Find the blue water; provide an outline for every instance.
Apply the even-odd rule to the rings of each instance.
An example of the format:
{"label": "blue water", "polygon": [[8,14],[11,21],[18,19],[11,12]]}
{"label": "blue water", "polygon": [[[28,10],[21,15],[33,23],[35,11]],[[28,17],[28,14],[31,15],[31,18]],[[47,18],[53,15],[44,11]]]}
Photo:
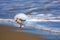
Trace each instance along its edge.
{"label": "blue water", "polygon": [[[48,13],[55,14],[55,15],[60,15],[60,1],[59,0],[0,0],[0,18],[13,18],[16,14],[23,12],[23,13],[29,12],[29,9],[31,9],[31,8],[36,8],[36,10],[31,12],[37,12],[37,14],[43,13],[43,14],[48,14]],[[58,1],[58,2],[55,2],[55,1]],[[47,9],[45,10],[45,9]],[[8,15],[6,16],[6,15]],[[55,2],[55,3],[54,2]]]}
{"label": "blue water", "polygon": [[[16,14],[21,13],[30,13],[32,15],[35,11],[35,14],[52,14],[56,16],[60,16],[60,0],[0,0],[0,18],[7,19],[13,19]],[[34,27],[39,27],[40,26],[44,28],[51,28],[55,29],[56,27],[60,32],[60,22],[48,22],[44,23],[44,22],[39,23],[41,22],[37,22],[35,23],[31,23],[27,24],[29,23],[25,24],[26,25],[30,26],[30,25]],[[42,37],[53,39],[59,40],[60,39],[60,35],[52,35],[52,34],[41,31],[35,30],[24,30],[24,32],[33,33],[33,34],[37,34],[41,35],[40,34],[44,36]],[[8,23],[10,24],[6,23],[4,24],[7,25],[16,27],[16,25],[14,26],[15,25]],[[32,9],[34,10],[29,10]],[[36,9],[33,9],[34,8]],[[3,23],[2,22],[2,24],[3,24]]]}

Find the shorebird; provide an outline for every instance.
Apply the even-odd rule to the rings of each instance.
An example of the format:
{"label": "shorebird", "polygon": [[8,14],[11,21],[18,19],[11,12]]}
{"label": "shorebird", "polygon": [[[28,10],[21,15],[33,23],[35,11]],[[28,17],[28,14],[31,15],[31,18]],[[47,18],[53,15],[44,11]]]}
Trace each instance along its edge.
{"label": "shorebird", "polygon": [[19,14],[17,14],[14,18],[16,23],[20,24],[20,28],[24,26],[24,22],[26,21],[27,17],[25,14],[21,13]]}

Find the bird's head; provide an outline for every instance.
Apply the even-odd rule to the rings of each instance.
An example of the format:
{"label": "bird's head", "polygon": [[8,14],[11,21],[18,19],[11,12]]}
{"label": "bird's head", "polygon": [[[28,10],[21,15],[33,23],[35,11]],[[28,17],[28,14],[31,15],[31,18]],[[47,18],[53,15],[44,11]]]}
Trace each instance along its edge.
{"label": "bird's head", "polygon": [[14,19],[16,20],[19,19],[24,21],[28,18],[26,14],[20,13],[16,15],[15,15]]}

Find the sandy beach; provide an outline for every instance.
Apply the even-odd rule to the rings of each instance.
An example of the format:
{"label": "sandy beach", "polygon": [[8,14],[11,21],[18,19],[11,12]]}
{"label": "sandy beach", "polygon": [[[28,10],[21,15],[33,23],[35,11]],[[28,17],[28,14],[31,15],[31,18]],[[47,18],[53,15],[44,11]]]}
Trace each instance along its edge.
{"label": "sandy beach", "polygon": [[15,30],[19,29],[17,28],[15,28],[3,25],[0,25],[0,40],[47,40],[47,39],[37,36],[39,35],[25,33],[23,32],[16,32],[10,31],[14,29]]}

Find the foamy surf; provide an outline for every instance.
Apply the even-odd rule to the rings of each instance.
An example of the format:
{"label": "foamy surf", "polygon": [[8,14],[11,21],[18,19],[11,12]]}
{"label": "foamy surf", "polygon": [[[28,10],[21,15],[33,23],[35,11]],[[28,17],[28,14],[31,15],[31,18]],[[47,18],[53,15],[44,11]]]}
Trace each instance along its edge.
{"label": "foamy surf", "polygon": [[[29,22],[30,21],[27,21],[23,24],[26,26],[21,28],[23,28],[27,29],[25,28],[29,29],[30,28],[43,31],[47,32],[54,35],[59,34],[60,34],[60,29],[58,28],[49,28],[45,26],[42,26],[35,23],[37,22],[34,23],[33,21]],[[14,24],[15,20],[13,19],[0,19],[0,23],[8,22],[9,23],[15,25],[15,27],[20,27],[20,25],[15,23]]]}

